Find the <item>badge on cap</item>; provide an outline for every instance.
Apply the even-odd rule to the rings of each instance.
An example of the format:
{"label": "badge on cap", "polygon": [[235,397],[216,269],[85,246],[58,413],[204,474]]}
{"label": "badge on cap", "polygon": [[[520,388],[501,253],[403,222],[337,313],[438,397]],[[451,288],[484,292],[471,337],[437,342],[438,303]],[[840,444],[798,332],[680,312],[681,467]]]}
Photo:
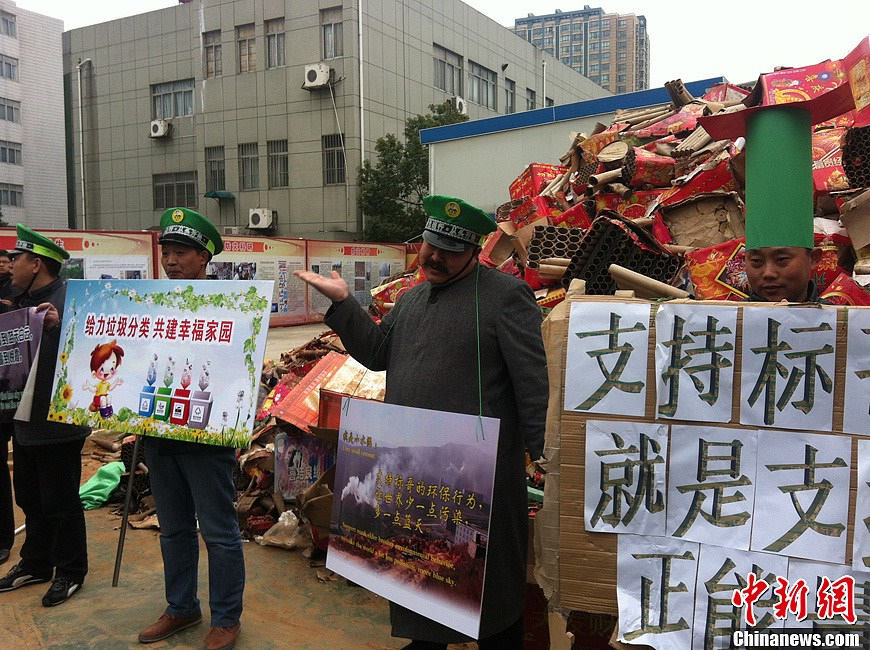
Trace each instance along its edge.
{"label": "badge on cap", "polygon": [[458,203],[454,201],[451,201],[445,204],[445,213],[449,218],[454,219],[458,217],[461,213],[461,209]]}
{"label": "badge on cap", "polygon": [[172,220],[176,223],[182,222],[184,218],[184,214],[182,210],[178,209],[173,211],[171,216]]}

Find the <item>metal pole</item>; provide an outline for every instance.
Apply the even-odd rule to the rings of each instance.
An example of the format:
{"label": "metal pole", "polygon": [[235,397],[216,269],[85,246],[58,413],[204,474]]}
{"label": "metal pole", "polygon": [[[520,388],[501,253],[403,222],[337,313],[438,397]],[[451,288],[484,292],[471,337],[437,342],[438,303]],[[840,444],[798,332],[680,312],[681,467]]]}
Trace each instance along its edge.
{"label": "metal pole", "polygon": [[543,89],[542,106],[546,108],[546,62],[543,58],[543,51],[542,53],[542,67]]}
{"label": "metal pole", "polygon": [[[360,162],[360,167],[364,162],[366,157],[365,152],[365,131],[364,122],[365,118],[364,105],[363,72],[364,65],[363,36],[363,0],[358,0],[358,39],[359,61],[359,96],[360,112],[359,116],[360,122],[360,141],[361,145]],[[361,210],[361,221],[362,231],[365,232],[365,212]]]}
{"label": "metal pole", "polygon": [[82,217],[81,224],[81,229],[87,229],[87,214],[86,185],[86,178],[84,154],[83,116],[82,93],[82,66],[91,62],[91,58],[83,60],[80,59],[76,66],[77,67],[78,87],[78,106],[79,128],[79,146],[81,170]]}
{"label": "metal pole", "polygon": [[141,436],[137,435],[135,439],[132,455],[131,464],[128,480],[122,519],[117,548],[112,583],[112,587],[117,587],[127,528],[130,506],[134,483],[134,478],[141,441]]}

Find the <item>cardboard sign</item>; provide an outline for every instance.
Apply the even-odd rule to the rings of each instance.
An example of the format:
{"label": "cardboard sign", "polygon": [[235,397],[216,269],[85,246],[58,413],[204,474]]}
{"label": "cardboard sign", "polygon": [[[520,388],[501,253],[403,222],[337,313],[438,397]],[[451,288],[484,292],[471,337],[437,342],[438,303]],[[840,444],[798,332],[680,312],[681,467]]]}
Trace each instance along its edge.
{"label": "cardboard sign", "polygon": [[231,447],[246,447],[250,444],[269,319],[272,282],[257,281],[117,280],[70,280],[68,286],[48,419],[124,432]]}

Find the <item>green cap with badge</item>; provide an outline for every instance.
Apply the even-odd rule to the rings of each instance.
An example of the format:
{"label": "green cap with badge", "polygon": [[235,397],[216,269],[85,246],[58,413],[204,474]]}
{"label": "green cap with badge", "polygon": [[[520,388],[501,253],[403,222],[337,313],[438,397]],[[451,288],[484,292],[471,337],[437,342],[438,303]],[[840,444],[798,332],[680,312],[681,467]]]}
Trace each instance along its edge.
{"label": "green cap with badge", "polygon": [[223,241],[217,229],[206,217],[191,209],[181,207],[169,208],[162,214],[160,222],[161,234],[158,239],[158,244],[169,243],[176,243],[205,250],[213,256],[223,251]]}
{"label": "green cap with badge", "polygon": [[17,224],[16,228],[17,234],[17,239],[14,250],[20,252],[24,252],[54,260],[61,263],[70,257],[69,253],[62,247],[47,237],[36,232],[21,224]]}
{"label": "green cap with badge", "polygon": [[479,246],[484,236],[496,230],[497,226],[493,217],[482,210],[458,198],[441,195],[429,195],[423,199],[423,206],[428,218],[422,236],[425,242],[442,249],[454,252],[462,252],[473,246]]}

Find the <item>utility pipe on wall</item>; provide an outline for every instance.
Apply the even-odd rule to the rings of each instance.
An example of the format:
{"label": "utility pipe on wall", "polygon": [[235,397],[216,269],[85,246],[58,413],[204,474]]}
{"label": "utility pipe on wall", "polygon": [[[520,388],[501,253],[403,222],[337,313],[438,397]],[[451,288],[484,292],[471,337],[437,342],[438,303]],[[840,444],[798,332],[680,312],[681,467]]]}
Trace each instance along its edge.
{"label": "utility pipe on wall", "polygon": [[[364,69],[363,32],[363,0],[358,0],[358,38],[359,60],[359,110],[360,128],[359,128],[361,148],[360,157],[360,167],[364,162],[366,157],[365,152],[365,129],[364,122],[365,118],[364,105],[363,75]],[[361,221],[362,231],[365,232],[365,213],[361,210]],[[349,170],[346,169],[346,175]]]}
{"label": "utility pipe on wall", "polygon": [[80,226],[82,230],[87,229],[87,209],[86,186],[86,178],[84,154],[83,115],[82,94],[82,66],[92,62],[90,58],[82,60],[80,58],[77,64],[78,94],[79,139],[79,146],[81,170],[82,217]]}

